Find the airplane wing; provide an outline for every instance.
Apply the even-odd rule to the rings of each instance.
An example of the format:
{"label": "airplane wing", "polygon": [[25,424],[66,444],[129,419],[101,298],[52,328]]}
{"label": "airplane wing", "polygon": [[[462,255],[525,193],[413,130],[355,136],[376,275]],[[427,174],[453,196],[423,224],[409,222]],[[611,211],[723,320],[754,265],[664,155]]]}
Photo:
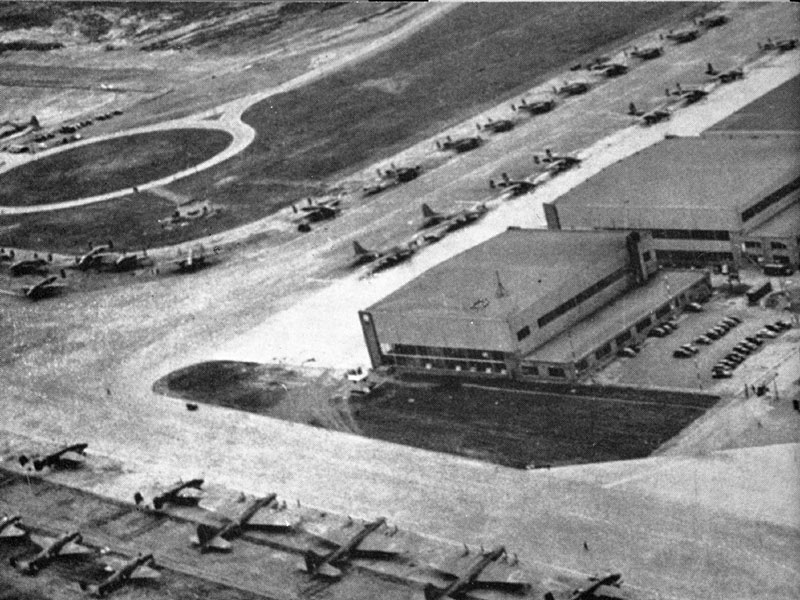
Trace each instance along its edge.
{"label": "airplane wing", "polygon": [[[232,550],[232,544],[220,536],[217,535],[212,538],[206,542],[205,547],[223,552]],[[191,538],[191,543],[197,546],[202,545],[199,539],[196,535]]]}
{"label": "airplane wing", "polygon": [[285,511],[275,511],[266,509],[262,509],[253,516],[244,527],[248,528],[265,529],[290,529],[298,525],[301,520],[299,516],[289,514]]}
{"label": "airplane wing", "polygon": [[69,542],[59,553],[60,556],[83,555],[93,553],[93,550],[87,547],[77,543],[73,542]]}
{"label": "airplane wing", "polygon": [[315,575],[326,578],[333,579],[339,579],[343,576],[343,572],[339,569],[328,563],[323,563],[317,567]]}
{"label": "airplane wing", "polygon": [[21,537],[26,535],[26,531],[23,530],[15,525],[12,524],[4,528],[0,533],[0,538],[6,538]]}
{"label": "airplane wing", "polygon": [[[146,565],[138,566],[129,577],[131,579],[156,579],[161,577],[161,573],[158,571]],[[105,570],[110,573],[113,573],[118,571],[129,564],[129,561],[119,557],[104,557],[103,562],[105,565]]]}
{"label": "airplane wing", "polygon": [[30,540],[40,548],[43,549],[50,546],[57,539],[45,536],[41,536],[34,534],[30,534]]}
{"label": "airplane wing", "polygon": [[161,573],[153,568],[144,565],[137,568],[130,577],[130,579],[151,579],[149,580],[157,579],[161,577]]}

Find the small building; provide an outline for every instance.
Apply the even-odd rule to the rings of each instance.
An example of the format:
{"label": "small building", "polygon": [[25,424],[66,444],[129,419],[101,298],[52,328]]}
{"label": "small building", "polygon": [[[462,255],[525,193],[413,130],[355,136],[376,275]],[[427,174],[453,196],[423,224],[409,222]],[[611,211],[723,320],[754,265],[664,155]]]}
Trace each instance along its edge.
{"label": "small building", "polygon": [[592,367],[610,361],[615,350],[642,340],[651,328],[675,315],[686,303],[705,298],[711,292],[708,273],[693,271],[659,272],[651,237],[634,232],[590,231],[565,232],[511,228],[505,232],[430,269],[411,282],[360,313],[362,327],[373,367],[391,366],[403,371],[505,377],[524,379],[574,379]]}
{"label": "small building", "polygon": [[610,166],[544,207],[548,228],[565,230],[589,228],[635,230],[652,234],[656,256],[661,264],[681,266],[728,264],[737,268],[749,257],[767,257],[771,253],[755,252],[766,239],[779,258],[795,267],[800,263],[797,247],[800,230],[781,225],[793,216],[800,198],[800,136],[769,133],[745,135],[716,133],[702,137],[667,139]]}

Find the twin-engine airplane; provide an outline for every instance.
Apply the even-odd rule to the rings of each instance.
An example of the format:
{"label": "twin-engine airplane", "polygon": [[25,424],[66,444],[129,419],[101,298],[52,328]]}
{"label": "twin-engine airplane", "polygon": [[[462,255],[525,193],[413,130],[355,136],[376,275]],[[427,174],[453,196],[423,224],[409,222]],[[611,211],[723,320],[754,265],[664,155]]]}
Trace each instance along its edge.
{"label": "twin-engine airplane", "polygon": [[479,579],[485,570],[493,563],[506,554],[505,548],[501,546],[485,554],[462,575],[458,576],[450,572],[437,570],[437,575],[452,582],[445,587],[438,587],[432,584],[427,584],[424,589],[425,600],[437,600],[449,598],[457,600],[465,600],[473,597],[472,593],[482,591],[519,595],[527,594],[531,589],[531,584],[523,582],[509,581],[502,579]]}
{"label": "twin-engine airplane", "polygon": [[247,529],[258,529],[270,531],[283,531],[292,529],[299,523],[299,519],[289,517],[277,511],[271,511],[267,513],[260,513],[262,509],[271,506],[276,500],[276,494],[270,494],[263,498],[257,499],[238,516],[222,526],[203,524],[197,526],[196,534],[191,540],[193,545],[198,546],[202,553],[210,551],[228,552],[232,550],[232,545],[229,540],[239,536]]}
{"label": "twin-engine airplane", "polygon": [[9,563],[20,572],[26,575],[34,575],[57,560],[92,554],[94,552],[89,548],[81,545],[82,538],[80,533],[76,531],[56,539],[31,535],[30,539],[42,549],[37,555],[29,560],[19,560],[18,556],[10,558]]}
{"label": "twin-engine airplane", "polygon": [[85,460],[87,443],[80,443],[65,447],[51,454],[45,456],[32,459],[22,454],[18,459],[21,466],[24,467],[32,462],[33,467],[36,471],[40,471],[47,467],[54,468],[68,468],[73,469],[79,467]]}
{"label": "twin-engine airplane", "polygon": [[[385,536],[370,536],[386,523],[385,518],[380,518],[375,521],[364,525],[360,531],[348,538],[337,540],[327,540],[325,541],[336,548],[326,555],[320,555],[309,549],[304,555],[304,563],[299,567],[313,576],[331,579],[340,579],[343,575],[341,567],[352,559],[364,558],[369,559],[383,559],[388,560],[397,556],[401,553],[393,549],[392,545],[385,540]],[[328,533],[326,537],[336,534]]]}
{"label": "twin-engine airplane", "polygon": [[[592,583],[588,587],[576,589],[568,600],[591,600],[595,598],[598,590],[604,586],[619,588],[622,583],[622,575],[619,573],[609,573],[601,577],[595,576],[588,578]],[[547,592],[544,597],[544,600],[556,600],[552,592]]]}
{"label": "twin-engine airplane", "polygon": [[152,568],[156,564],[152,554],[142,555],[122,564],[115,570],[110,565],[106,568],[114,572],[106,579],[98,584],[89,584],[85,582],[80,583],[81,589],[88,592],[91,596],[101,598],[122,587],[129,582],[137,580],[152,580],[160,578],[160,573],[156,570]]}
{"label": "twin-engine airplane", "polygon": [[46,278],[31,286],[23,287],[21,289],[23,295],[31,300],[38,300],[48,298],[59,294],[67,287],[66,285],[57,283],[58,278],[55,276],[51,276]]}

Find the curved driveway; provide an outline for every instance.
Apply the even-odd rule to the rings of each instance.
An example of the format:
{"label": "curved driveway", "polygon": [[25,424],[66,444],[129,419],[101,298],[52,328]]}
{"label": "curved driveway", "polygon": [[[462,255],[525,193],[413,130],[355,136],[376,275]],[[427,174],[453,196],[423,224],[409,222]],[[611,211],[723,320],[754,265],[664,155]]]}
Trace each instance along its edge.
{"label": "curved driveway", "polygon": [[[39,158],[110,139],[150,132],[189,128],[196,129],[215,129],[228,132],[233,138],[231,144],[222,152],[199,164],[162,178],[137,185],[137,190],[142,191],[168,184],[214,166],[234,156],[249,146],[255,138],[256,131],[240,119],[247,108],[272,96],[296,89],[354,62],[362,59],[399,41],[408,35],[455,8],[456,4],[442,4],[425,10],[398,29],[367,44],[354,53],[345,55],[322,66],[311,70],[280,85],[228,102],[206,111],[180,119],[173,120],[88,139],[63,147],[54,148],[35,155],[27,160],[11,158],[0,169],[0,174]],[[53,204],[20,207],[0,206],[0,215],[28,214],[77,207],[121,197],[132,193],[132,188],[128,187],[107,193]]]}

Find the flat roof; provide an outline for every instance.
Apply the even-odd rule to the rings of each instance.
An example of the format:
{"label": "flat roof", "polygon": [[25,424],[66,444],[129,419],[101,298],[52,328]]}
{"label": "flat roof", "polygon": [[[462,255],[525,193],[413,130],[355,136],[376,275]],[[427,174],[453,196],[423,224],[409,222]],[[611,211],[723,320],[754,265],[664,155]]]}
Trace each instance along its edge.
{"label": "flat roof", "polygon": [[595,349],[601,344],[612,338],[704,278],[707,274],[702,271],[672,270],[662,270],[657,273],[643,286],[633,288],[610,303],[577,323],[573,326],[524,357],[525,360],[559,363],[575,362]]}
{"label": "flat roof", "polygon": [[[511,228],[506,231],[433,267],[401,288],[367,309],[371,312],[398,311],[405,313],[436,313],[442,315],[468,315],[483,319],[504,318],[530,306],[538,299],[562,287],[566,281],[590,284],[620,266],[620,253],[625,251],[627,232],[611,231],[557,231],[534,229]],[[498,278],[504,294],[498,298]]]}
{"label": "flat roof", "polygon": [[800,75],[781,85],[727,117],[712,127],[707,133],[715,134],[722,132],[753,132],[758,131],[789,132],[800,133],[800,106],[797,101],[800,96]]}
{"label": "flat roof", "polygon": [[629,207],[633,209],[646,209],[651,208],[685,210],[694,208],[743,210],[800,175],[800,136],[786,136],[771,134],[761,134],[752,136],[734,135],[666,139],[608,167],[579,185],[556,200],[556,206]]}
{"label": "flat roof", "polygon": [[747,233],[745,237],[764,237],[789,238],[800,237],[800,201],[796,201],[784,210],[776,214],[766,221]]}

